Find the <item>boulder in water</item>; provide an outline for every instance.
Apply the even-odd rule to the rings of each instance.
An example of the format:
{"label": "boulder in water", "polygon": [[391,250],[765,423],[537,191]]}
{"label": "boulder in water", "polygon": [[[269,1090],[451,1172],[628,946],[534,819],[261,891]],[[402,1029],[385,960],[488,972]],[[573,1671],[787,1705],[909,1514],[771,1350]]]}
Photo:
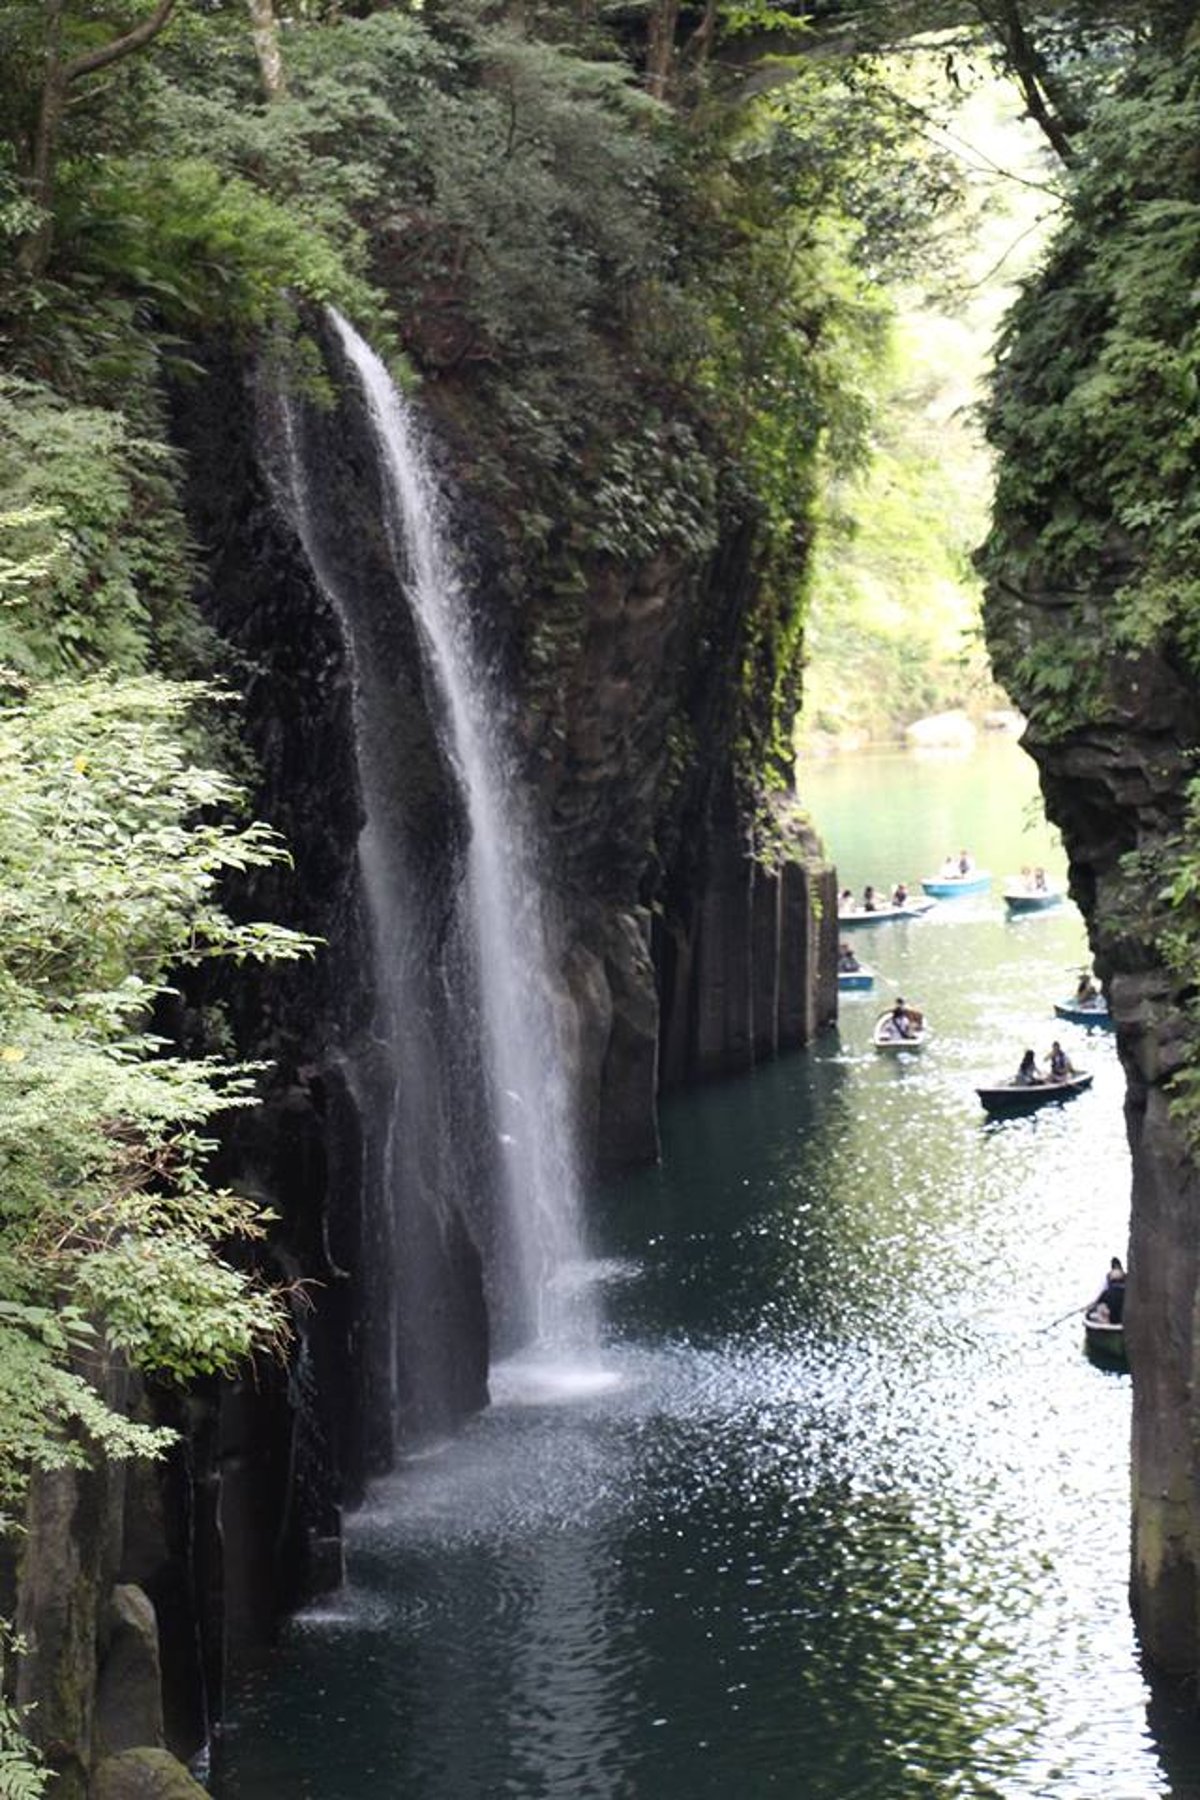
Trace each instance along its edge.
{"label": "boulder in water", "polygon": [[905,738],[910,745],[920,748],[942,748],[965,749],[973,746],[976,736],[975,726],[964,712],[956,710],[929,716],[911,723],[905,729]]}

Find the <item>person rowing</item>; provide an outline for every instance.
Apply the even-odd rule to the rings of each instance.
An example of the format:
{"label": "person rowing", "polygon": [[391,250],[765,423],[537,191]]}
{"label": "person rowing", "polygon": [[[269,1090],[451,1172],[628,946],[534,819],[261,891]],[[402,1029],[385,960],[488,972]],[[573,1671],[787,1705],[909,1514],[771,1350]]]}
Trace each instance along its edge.
{"label": "person rowing", "polygon": [[919,1036],[923,1022],[923,1015],[919,1009],[909,1007],[903,997],[898,996],[884,1024],[884,1036],[895,1041],[911,1041]]}
{"label": "person rowing", "polygon": [[1126,1281],[1126,1274],[1120,1259],[1115,1256],[1111,1259],[1103,1290],[1087,1309],[1086,1315],[1088,1319],[1098,1323],[1122,1324],[1123,1320],[1123,1311]]}

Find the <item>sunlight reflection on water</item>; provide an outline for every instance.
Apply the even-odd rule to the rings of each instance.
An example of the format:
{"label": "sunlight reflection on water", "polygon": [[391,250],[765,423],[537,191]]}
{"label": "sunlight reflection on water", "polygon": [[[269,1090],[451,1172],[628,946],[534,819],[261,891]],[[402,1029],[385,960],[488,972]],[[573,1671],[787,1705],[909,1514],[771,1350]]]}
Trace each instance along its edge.
{"label": "sunlight reflection on water", "polygon": [[[601,1211],[609,1334],[597,1360],[560,1374],[529,1360],[495,1372],[496,1405],[441,1450],[382,1481],[347,1527],[352,1586],[287,1632],[277,1658],[243,1683],[224,1754],[228,1800],[494,1800],[925,1800],[933,1794],[973,1800],[1200,1800],[1196,1741],[1155,1701],[1153,1730],[1126,1597],[1128,1379],[1095,1369],[1083,1356],[1077,1315],[1126,1237],[1128,1165],[1115,1046],[1054,1022],[1050,1002],[1085,952],[1078,915],[1064,907],[1017,935],[993,897],[951,923],[874,929],[868,958],[930,1008],[938,1037],[903,1070],[870,1051],[872,1007],[844,1008],[840,1029],[804,1055],[666,1109],[665,1163],[608,1192]],[[1094,1089],[1058,1110],[989,1127],[973,1087],[1056,1034],[1095,1071]],[[939,782],[934,841],[915,842],[910,878],[964,835],[952,803],[960,779],[976,836],[1014,810],[1012,768],[1002,771],[993,815],[960,765],[932,764],[921,775]],[[1009,845],[996,825],[993,864],[1053,863],[1053,845]],[[836,773],[828,816],[865,816],[847,773]],[[850,844],[847,871],[857,885],[882,871]],[[912,798],[905,768],[895,810]]]}

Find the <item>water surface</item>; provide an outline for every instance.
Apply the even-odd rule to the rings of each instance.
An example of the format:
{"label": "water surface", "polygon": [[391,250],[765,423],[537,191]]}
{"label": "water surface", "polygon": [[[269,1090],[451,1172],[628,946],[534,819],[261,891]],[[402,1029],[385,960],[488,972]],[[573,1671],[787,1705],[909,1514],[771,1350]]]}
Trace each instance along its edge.
{"label": "water surface", "polygon": [[[1074,907],[1009,923],[995,891],[911,923],[860,931],[855,944],[880,969],[882,999],[899,990],[928,1008],[936,1038],[922,1057],[883,1058],[869,1048],[873,1000],[846,996],[840,1027],[803,1054],[666,1107],[664,1163],[594,1197],[595,1280],[609,1325],[597,1364],[513,1367],[497,1371],[494,1406],[455,1441],[397,1471],[349,1524],[350,1586],[290,1624],[276,1653],[240,1685],[224,1745],[220,1791],[229,1800],[493,1800],[766,1800],[913,1800],[935,1794],[985,1800],[1200,1800],[1200,1761],[1184,1714],[1147,1690],[1126,1603],[1128,1382],[1083,1357],[1078,1312],[1126,1241],[1129,1171],[1113,1042],[1053,1020],[1087,950]],[[916,881],[964,843],[999,875],[1030,862],[1063,873],[1061,851],[1036,813],[1031,765],[1006,742],[963,762],[857,759],[805,773],[806,796],[847,881]],[[986,1123],[973,1088],[1059,1035],[1095,1085],[1072,1103],[1027,1119]]]}

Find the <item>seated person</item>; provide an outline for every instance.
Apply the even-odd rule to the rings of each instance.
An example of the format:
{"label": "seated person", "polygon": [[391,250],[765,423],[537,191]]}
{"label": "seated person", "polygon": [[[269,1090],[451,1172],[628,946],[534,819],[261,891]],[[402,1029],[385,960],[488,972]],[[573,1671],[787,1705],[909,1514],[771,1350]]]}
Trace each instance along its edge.
{"label": "seated person", "polygon": [[839,945],[838,964],[838,972],[854,972],[859,970],[861,966],[857,957],[851,946],[844,941]]}
{"label": "seated person", "polygon": [[964,877],[973,871],[974,861],[970,853],[965,849],[960,850],[957,865],[957,873]]}
{"label": "seated person", "polygon": [[871,912],[877,910],[878,903],[873,885],[867,884],[864,888],[862,905],[864,911]]}
{"label": "seated person", "polygon": [[902,997],[897,997],[887,1024],[887,1035],[896,1040],[910,1040],[917,1037],[922,1014],[916,1009],[909,1008]]}
{"label": "seated person", "polygon": [[1015,1080],[1017,1085],[1035,1085],[1041,1083],[1044,1079],[1036,1063],[1035,1054],[1031,1048],[1027,1048],[1023,1054]]}
{"label": "seated person", "polygon": [[856,910],[856,901],[853,892],[848,886],[840,891],[838,906],[840,912],[852,912]]}
{"label": "seated person", "polygon": [[941,871],[941,879],[955,879],[960,873],[958,863],[952,854],[948,854],[944,860]]}
{"label": "seated person", "polygon": [[1033,891],[1043,893],[1048,891],[1048,885],[1045,870],[1040,866],[1035,868],[1033,875]]}
{"label": "seated person", "polygon": [[898,882],[893,889],[891,900],[892,905],[898,907],[906,905],[909,897],[905,882]]}
{"label": "seated person", "polygon": [[1126,1274],[1119,1258],[1113,1256],[1105,1280],[1105,1286],[1097,1298],[1087,1310],[1087,1316],[1099,1322],[1118,1324],[1123,1322],[1123,1312],[1126,1278]]}
{"label": "seated person", "polygon": [[1087,1005],[1095,1003],[1100,997],[1100,992],[1089,971],[1083,970],[1080,975],[1075,994],[1076,1003]]}
{"label": "seated person", "polygon": [[1049,1078],[1054,1081],[1063,1081],[1072,1077],[1076,1074],[1071,1061],[1057,1039],[1052,1044],[1048,1060]]}

